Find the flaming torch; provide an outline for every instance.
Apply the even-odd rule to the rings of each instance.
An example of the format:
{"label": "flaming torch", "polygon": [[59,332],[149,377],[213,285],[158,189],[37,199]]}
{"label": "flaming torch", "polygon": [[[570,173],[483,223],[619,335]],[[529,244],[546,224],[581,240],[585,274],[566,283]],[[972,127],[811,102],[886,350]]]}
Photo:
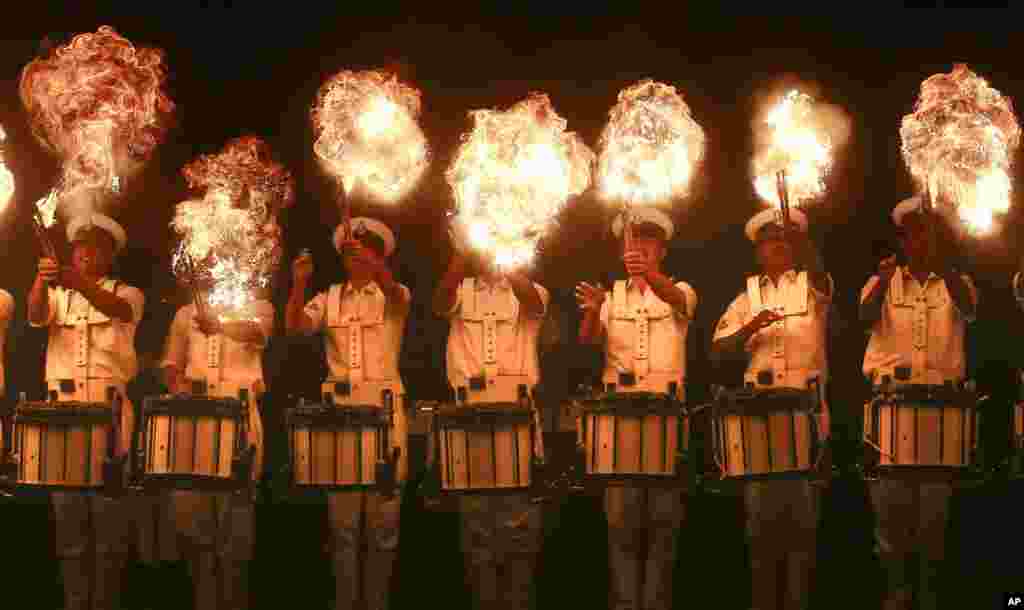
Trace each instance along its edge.
{"label": "flaming torch", "polygon": [[29,116],[34,135],[46,149],[62,160],[62,173],[58,198],[84,188],[109,195],[67,198],[67,205],[77,206],[68,213],[74,215],[91,211],[87,209],[121,191],[121,180],[138,172],[165,136],[175,107],[165,93],[166,69],[163,52],[157,49],[138,48],[111,28],[103,25],[96,32],[77,35],[69,43],[55,48],[45,57],[35,59],[24,68],[20,82],[20,97]]}
{"label": "flaming torch", "polygon": [[6,132],[0,126],[0,211],[4,210],[10,202],[13,196],[15,189],[15,183],[14,176],[4,161],[4,146],[6,142]]}
{"label": "flaming torch", "polygon": [[[260,138],[245,136],[228,142],[219,154],[201,156],[181,169],[188,185],[202,197],[178,204],[172,228],[182,238],[171,265],[175,275],[190,288],[198,312],[202,313],[208,306],[217,310],[221,321],[251,319],[245,312],[254,300],[254,292],[268,287],[271,274],[280,260],[282,233],[277,221],[279,211],[294,202],[294,180],[286,168],[272,159],[270,147]],[[205,301],[198,296],[201,283],[211,287]]]}
{"label": "flaming torch", "polygon": [[534,93],[506,110],[477,110],[469,112],[474,124],[472,131],[466,134],[446,173],[447,180],[453,191],[456,203],[452,231],[456,239],[499,268],[518,268],[531,262],[540,239],[553,224],[558,213],[569,197],[582,193],[590,184],[594,154],[575,133],[566,131],[567,121],[556,113],[547,95]]}
{"label": "flaming torch", "polygon": [[926,195],[924,205],[934,206],[936,202],[944,202],[951,206],[968,231],[974,234],[984,234],[992,229],[996,215],[1009,211],[1011,183],[1009,174],[1013,152],[1020,143],[1021,130],[1010,99],[1001,94],[963,64],[956,64],[951,73],[933,75],[922,83],[914,113],[903,117],[900,131],[903,157],[912,175]]}
{"label": "flaming torch", "polygon": [[358,186],[373,200],[392,203],[402,198],[419,182],[429,162],[429,152],[425,136],[417,122],[421,109],[421,95],[418,90],[399,81],[395,75],[382,71],[353,72],[346,70],[335,75],[321,86],[310,113],[315,138],[313,149],[322,170],[338,182],[340,207],[347,234],[351,234],[349,198]]}
{"label": "flaming torch", "polygon": [[787,229],[791,223],[789,211],[791,203],[799,207],[826,192],[824,180],[831,166],[833,153],[847,138],[849,131],[849,120],[841,110],[833,106],[816,103],[812,97],[795,89],[787,92],[777,103],[766,110],[755,122],[756,153],[753,162],[754,187],[759,197],[770,205],[780,209]]}
{"label": "flaming torch", "polygon": [[601,135],[597,180],[600,197],[622,207],[625,217],[623,236],[628,249],[632,239],[632,205],[664,205],[686,194],[697,165],[703,157],[705,141],[703,129],[692,117],[688,106],[674,87],[647,79],[619,92],[617,104],[611,109],[609,121]]}

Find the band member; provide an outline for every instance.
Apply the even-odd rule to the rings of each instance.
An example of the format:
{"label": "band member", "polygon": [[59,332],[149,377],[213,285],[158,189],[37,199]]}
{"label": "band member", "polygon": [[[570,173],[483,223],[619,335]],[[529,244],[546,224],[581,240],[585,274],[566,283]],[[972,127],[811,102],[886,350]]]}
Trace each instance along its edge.
{"label": "band member", "polygon": [[[195,303],[179,309],[171,325],[163,361],[165,382],[172,393],[238,398],[243,392],[248,401],[247,439],[255,451],[251,472],[254,481],[262,471],[263,437],[258,401],[264,390],[262,364],[262,353],[273,330],[274,308],[267,300],[255,300],[241,312],[252,319],[221,319],[217,309],[208,305],[197,314]],[[252,559],[253,533],[253,500],[251,492],[174,490],[170,497],[177,528],[183,538],[195,589],[195,608],[200,609],[248,609],[247,563]]]}
{"label": "band member", "polygon": [[[406,417],[402,406],[404,389],[398,368],[404,326],[410,309],[411,295],[407,287],[395,281],[387,262],[395,247],[395,237],[383,222],[364,217],[351,219],[352,238],[346,239],[345,224],[339,225],[334,236],[335,247],[342,256],[349,281],[334,285],[305,304],[304,295],[313,271],[313,262],[310,256],[300,256],[293,264],[293,283],[286,311],[286,327],[289,334],[323,332],[330,378],[325,390],[332,392],[335,403],[343,404],[363,386],[390,391],[395,398],[393,446],[398,449],[396,482],[404,482],[407,476]],[[399,541],[400,494],[387,495],[375,490],[345,492],[331,492],[327,497],[336,584],[336,608],[352,608],[358,598],[361,582],[368,610],[383,610],[387,608],[392,571]],[[368,556],[362,561],[359,552],[363,535],[367,541]],[[380,401],[381,391],[374,391],[373,400]],[[347,388],[349,394],[339,393],[338,387]]]}
{"label": "band member", "polygon": [[[532,396],[539,381],[538,339],[549,301],[548,291],[518,271],[502,272],[477,257],[468,260],[456,250],[434,295],[433,308],[436,314],[451,320],[446,359],[449,384],[461,404],[486,403],[518,403],[520,385]],[[531,502],[529,489],[519,488],[504,493],[467,493],[459,498],[463,553],[475,608],[525,609],[529,607],[535,564],[541,541],[541,505]],[[541,422],[534,409],[535,432],[538,438],[542,433]],[[535,458],[543,460],[543,446],[535,440]],[[496,460],[512,459],[500,454]]]}
{"label": "band member", "polygon": [[[610,293],[583,282],[576,287],[576,298],[583,313],[579,340],[585,344],[603,344],[606,353],[603,381],[606,387],[614,384],[617,391],[670,392],[673,384],[681,400],[686,370],[685,350],[687,334],[697,306],[697,295],[686,282],[675,282],[660,271],[674,227],[667,215],[652,207],[633,210],[632,249],[626,249],[626,240],[622,239],[622,259],[629,279],[616,281]],[[684,512],[680,488],[608,486],[604,499],[608,528],[613,608],[655,610],[671,608],[675,548]],[[623,220],[620,214],[611,227],[616,237],[623,237]]]}
{"label": "band member", "polygon": [[[137,289],[110,277],[114,255],[126,244],[126,232],[116,221],[100,213],[71,218],[67,226],[67,238],[72,245],[71,266],[61,267],[51,258],[40,259],[36,278],[28,296],[28,316],[31,326],[49,328],[45,373],[48,394],[58,401],[108,402],[108,387],[118,396],[125,398],[125,384],[136,374],[137,364],[134,343],[136,328],[143,315],[144,295]],[[125,525],[124,502],[98,493],[55,492],[51,495],[55,516],[55,539],[65,587],[65,609],[117,609],[120,585],[130,531]],[[130,449],[134,418],[130,404],[123,403],[116,454],[124,457]]]}
{"label": "band member", "polygon": [[[746,290],[733,300],[716,327],[712,349],[712,360],[719,364],[729,361],[742,361],[745,365],[744,385],[759,390],[782,388],[813,391],[824,386],[827,377],[826,338],[834,285],[808,235],[806,215],[793,209],[788,231],[779,210],[770,209],[758,213],[747,224],[745,233],[754,246],[760,273],[747,278]],[[818,495],[808,476],[745,481],[743,486],[753,585],[751,590],[753,607],[765,610],[778,608],[797,609],[806,607],[815,559]],[[816,426],[823,439],[828,436],[828,416],[819,392],[816,398],[824,411]],[[786,574],[787,591],[780,591],[779,570]],[[779,607],[779,598],[787,600]]]}
{"label": "band member", "polygon": [[0,289],[0,466],[7,457],[11,441],[9,437],[11,430],[7,428],[10,424],[6,416],[10,412],[7,405],[3,399],[6,391],[4,364],[6,340],[9,325],[14,309],[14,301],[11,295],[6,290]]}
{"label": "band member", "polygon": [[[885,385],[939,385],[964,382],[966,372],[964,343],[966,324],[974,319],[977,309],[977,293],[971,280],[953,269],[951,252],[952,240],[948,226],[940,215],[922,208],[920,198],[915,197],[899,203],[892,213],[906,262],[900,265],[894,255],[880,262],[877,274],[871,277],[861,292],[860,313],[862,321],[870,326],[871,334],[864,361],[863,372],[876,388]],[[904,608],[910,605],[908,559],[918,550],[920,561],[919,608],[936,608],[937,569],[944,554],[944,532],[952,486],[949,480],[882,476],[870,489],[877,517],[883,555],[890,578],[886,608]]]}

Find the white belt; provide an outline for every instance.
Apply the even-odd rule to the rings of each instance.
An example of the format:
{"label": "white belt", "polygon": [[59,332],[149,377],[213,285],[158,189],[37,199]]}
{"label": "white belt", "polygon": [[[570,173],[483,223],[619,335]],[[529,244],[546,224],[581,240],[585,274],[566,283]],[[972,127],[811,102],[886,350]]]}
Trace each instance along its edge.
{"label": "white belt", "polygon": [[57,402],[69,401],[90,402],[108,402],[107,391],[112,387],[121,395],[123,384],[111,378],[87,378],[83,377],[70,380],[74,385],[74,389],[69,392],[61,390],[61,379],[47,380],[48,399],[52,397],[52,393],[56,393]]}
{"label": "white belt", "polygon": [[669,392],[669,386],[673,383],[677,383],[677,397],[681,400],[685,400],[684,380],[681,374],[675,373],[648,372],[642,375],[635,373],[635,383],[629,386],[620,384],[619,372],[606,372],[603,377],[604,385],[615,384],[615,391],[619,393],[640,392],[665,393]]}
{"label": "white belt", "polygon": [[806,389],[808,381],[817,377],[822,382],[824,382],[820,371],[808,369],[791,369],[785,370],[773,369],[770,371],[772,376],[771,383],[762,383],[759,379],[759,373],[765,372],[765,370],[757,371],[747,371],[744,377],[745,383],[754,385],[759,388],[781,388]]}
{"label": "white belt", "polygon": [[958,385],[963,380],[958,377],[948,377],[939,371],[932,369],[915,369],[911,366],[911,375],[909,379],[897,379],[895,373],[896,367],[879,367],[872,372],[872,385],[877,388],[883,386],[883,377],[889,376],[889,387],[896,387],[906,385],[943,385],[948,381]]}
{"label": "white belt", "polygon": [[[401,392],[400,383],[394,380],[356,381],[350,378],[329,378],[321,385],[321,394],[330,396],[336,405],[373,405],[382,406],[382,395],[385,390],[391,390],[394,401],[393,405],[397,410]],[[347,383],[348,395],[343,391]]]}
{"label": "white belt", "polygon": [[466,404],[480,403],[509,402],[519,402],[519,387],[525,385],[529,391],[533,391],[533,385],[526,375],[485,375],[484,379],[485,385],[484,389],[471,389],[469,379],[464,379],[457,383],[455,390],[464,387],[466,391]]}
{"label": "white belt", "polygon": [[240,382],[228,380],[218,380],[212,381],[209,379],[188,379],[186,380],[190,387],[193,383],[197,382],[206,384],[206,390],[205,395],[210,397],[239,398],[240,391],[245,390],[251,400],[256,399],[253,382]]}

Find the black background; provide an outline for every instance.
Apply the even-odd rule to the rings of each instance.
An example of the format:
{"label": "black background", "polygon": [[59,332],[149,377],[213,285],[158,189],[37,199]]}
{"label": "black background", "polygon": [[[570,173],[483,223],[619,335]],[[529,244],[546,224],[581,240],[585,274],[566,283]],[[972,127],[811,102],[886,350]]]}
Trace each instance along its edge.
{"label": "black background", "polygon": [[[695,287],[700,301],[689,351],[689,375],[695,397],[703,397],[712,378],[706,357],[714,324],[755,266],[742,226],[760,208],[747,174],[752,150],[750,125],[757,96],[788,76],[815,85],[822,100],[844,107],[852,119],[851,138],[836,158],[826,198],[811,209],[812,234],[836,282],[838,296],[830,355],[834,381],[831,393],[837,435],[855,437],[864,389],[859,370],[867,335],[856,320],[856,297],[878,260],[894,247],[888,213],[913,190],[899,151],[899,120],[913,109],[921,80],[963,61],[1003,93],[1019,99],[1024,89],[1018,66],[1023,48],[1010,11],[851,10],[824,18],[761,5],[742,16],[707,14],[678,3],[645,17],[599,14],[603,5],[568,7],[517,5],[518,15],[455,18],[444,24],[437,14],[368,16],[346,3],[288,3],[152,7],[138,3],[87,10],[62,7],[5,20],[0,48],[0,122],[8,132],[7,161],[17,179],[16,198],[0,218],[0,285],[15,295],[17,306],[7,345],[8,396],[40,390],[45,336],[25,325],[25,295],[34,273],[38,250],[29,224],[29,207],[53,185],[59,166],[31,137],[16,91],[21,68],[34,57],[44,36],[60,41],[107,23],[136,44],[164,48],[170,69],[170,95],[179,107],[178,122],[148,168],[128,187],[115,215],[129,231],[130,245],[119,261],[120,276],[147,292],[147,307],[136,345],[142,355],[158,354],[175,307],[183,301],[169,274],[172,206],[187,197],[179,169],[198,154],[216,152],[229,138],[248,133],[265,138],[297,177],[298,201],[282,218],[289,259],[301,247],[312,247],[318,264],[314,282],[317,291],[340,279],[340,265],[329,239],[339,215],[312,160],[308,108],[321,82],[337,70],[391,67],[423,91],[423,124],[434,158],[424,180],[408,199],[393,206],[355,205],[355,213],[375,213],[392,225],[400,239],[393,268],[415,297],[402,355],[402,372],[412,399],[443,399],[445,323],[429,315],[429,299],[449,257],[442,220],[453,199],[442,175],[474,108],[507,107],[535,89],[549,94],[558,112],[593,147],[620,89],[648,77],[677,86],[707,134],[706,158],[689,197],[676,203],[673,213],[677,229],[664,269]],[[557,396],[595,373],[601,357],[574,345],[578,320],[571,292],[576,281],[619,277],[620,269],[607,228],[605,207],[590,191],[570,202],[557,232],[546,242],[534,276],[552,292],[560,341],[544,358],[544,380]],[[1019,338],[1019,315],[1008,285],[1019,263],[1020,196],[1017,192],[1001,233],[962,244],[962,264],[974,277],[981,295],[979,321],[970,331],[972,373],[996,399],[987,433],[993,453],[1003,451]],[[288,394],[317,394],[318,342],[275,339],[268,353],[268,378],[280,410]],[[274,300],[280,310],[289,290],[286,267],[276,281]],[[715,553],[697,551],[699,564]]]}

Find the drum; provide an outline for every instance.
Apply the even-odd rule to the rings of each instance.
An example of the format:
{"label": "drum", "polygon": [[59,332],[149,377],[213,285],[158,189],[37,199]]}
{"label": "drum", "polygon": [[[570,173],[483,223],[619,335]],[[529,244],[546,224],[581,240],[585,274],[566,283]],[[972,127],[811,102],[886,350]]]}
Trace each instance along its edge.
{"label": "drum", "polygon": [[975,394],[952,386],[911,385],[876,392],[874,399],[865,406],[865,438],[879,453],[879,467],[922,466],[965,467],[973,464],[978,435],[980,418]]}
{"label": "drum", "polygon": [[809,472],[814,468],[817,459],[819,435],[813,413],[819,408],[817,393],[813,391],[782,388],[763,390],[745,389],[723,393],[714,404],[712,418],[712,429],[714,456],[723,475],[728,478],[756,477]]}
{"label": "drum", "polygon": [[433,415],[434,445],[440,470],[440,490],[447,492],[473,492],[529,488],[532,482],[535,425],[532,411],[521,403],[474,403],[462,406],[449,404],[442,405]]}
{"label": "drum", "polygon": [[35,488],[97,489],[104,486],[104,465],[109,453],[113,423],[113,410],[110,404],[70,401],[62,402],[22,401],[16,406],[13,424],[14,459],[17,467],[17,485]]}
{"label": "drum", "polygon": [[145,399],[139,446],[144,453],[143,484],[152,487],[190,488],[199,487],[233,487],[243,484],[234,477],[233,464],[236,458],[240,457],[247,441],[247,404],[237,399],[182,395],[164,395]]}
{"label": "drum", "polygon": [[393,424],[386,408],[375,405],[356,405],[310,404],[302,402],[286,415],[286,427],[289,441],[293,486],[307,489],[354,489],[377,485],[377,465],[385,460],[390,443],[389,438],[393,428]]}
{"label": "drum", "polygon": [[581,401],[579,422],[579,437],[584,453],[585,474],[589,477],[631,478],[636,477],[670,479],[679,475],[678,454],[689,447],[689,418],[683,404],[665,394],[638,392],[634,393],[609,393]]}

